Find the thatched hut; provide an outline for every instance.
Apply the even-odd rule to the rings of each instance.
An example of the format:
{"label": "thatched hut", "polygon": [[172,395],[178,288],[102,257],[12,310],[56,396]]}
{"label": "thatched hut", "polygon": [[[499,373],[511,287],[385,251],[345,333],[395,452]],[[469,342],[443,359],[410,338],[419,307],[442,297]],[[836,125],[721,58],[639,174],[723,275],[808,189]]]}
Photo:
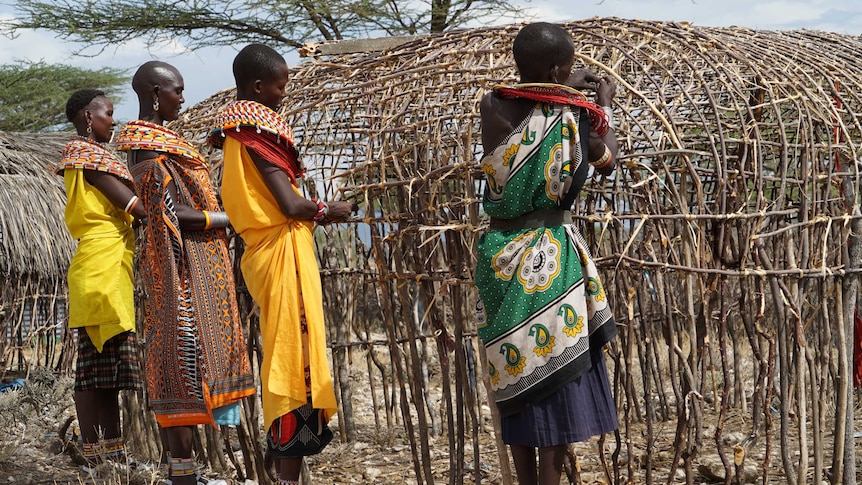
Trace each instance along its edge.
{"label": "thatched hut", "polygon": [[[63,222],[65,195],[62,179],[50,170],[59,158],[69,133],[0,133],[0,286],[0,361],[3,369],[31,364],[53,367],[60,354],[53,344],[61,331],[65,313],[66,285],[65,276],[75,245]],[[40,337],[45,345],[29,345]],[[25,350],[28,354],[27,362],[21,358]]]}
{"label": "thatched hut", "polygon": [[[815,31],[766,31],[608,18],[569,22],[580,63],[620,84],[615,107],[623,153],[617,174],[588,184],[576,211],[603,269],[622,334],[609,350],[622,425],[615,445],[602,441],[589,466],[615,480],[669,481],[680,468],[689,484],[700,474],[730,481],[751,472],[765,481],[821,483],[830,467],[833,483],[855,481],[850,372],[853,310],[860,267],[858,171],[862,101],[862,38]],[[463,482],[466,458],[477,481],[482,477],[479,447],[484,434],[482,364],[474,330],[472,272],[476,236],[484,228],[480,202],[478,99],[495,83],[516,80],[510,47],[518,26],[461,31],[417,39],[388,50],[320,57],[294,67],[283,112],[295,129],[304,160],[322,183],[308,188],[362,201],[365,215],[320,249],[332,316],[332,343],[347,439],[350,435],[350,379],[366,372],[348,364],[365,352],[378,430],[402,429],[411,445],[418,483],[434,483],[431,443],[438,432],[448,440],[448,481]],[[217,110],[233,97],[229,89],[192,108],[176,127],[202,141]],[[442,389],[442,397],[428,392],[429,379]],[[402,413],[394,418],[388,411],[397,405]]]}
{"label": "thatched hut", "polygon": [[[616,437],[575,446],[581,466],[570,471],[613,482],[672,482],[681,473],[688,483],[705,479],[770,483],[854,483],[852,359],[852,320],[860,269],[859,148],[862,123],[862,38],[812,31],[771,32],[618,19],[593,19],[565,24],[574,37],[581,64],[620,83],[615,107],[622,146],[621,166],[612,177],[592,180],[577,203],[578,218],[603,272],[621,332],[608,350],[622,427]],[[474,327],[472,274],[475,242],[482,228],[478,99],[495,83],[516,79],[509,48],[518,26],[469,30],[419,38],[385,51],[324,56],[295,66],[283,112],[294,127],[305,163],[318,181],[305,188],[362,202],[364,214],[351,224],[328,228],[319,248],[340,401],[339,427],[342,439],[352,441],[369,432],[388,449],[400,439],[409,444],[416,483],[512,482],[505,453],[496,457],[481,354]],[[234,94],[228,89],[189,110],[172,127],[203,143],[215,114]],[[60,275],[72,246],[38,247],[45,234],[23,242],[19,262],[52,253]],[[245,443],[260,443],[255,402],[249,401],[239,433]],[[244,476],[264,480],[264,462],[259,452],[243,446]],[[0,212],[1,251],[12,251],[7,212]],[[361,387],[370,397],[372,414],[352,407]],[[248,322],[255,324],[252,306],[246,296],[241,303]],[[207,451],[222,441],[207,430]],[[47,176],[39,183],[59,189],[59,182]],[[11,190],[0,174],[0,197]],[[218,178],[218,152],[209,152]],[[60,224],[60,200],[51,209]],[[16,267],[19,275],[40,265]],[[16,237],[30,228],[18,223]],[[16,199],[14,207],[36,202]],[[19,208],[16,221],[29,220]],[[315,483],[338,482],[318,476]]]}

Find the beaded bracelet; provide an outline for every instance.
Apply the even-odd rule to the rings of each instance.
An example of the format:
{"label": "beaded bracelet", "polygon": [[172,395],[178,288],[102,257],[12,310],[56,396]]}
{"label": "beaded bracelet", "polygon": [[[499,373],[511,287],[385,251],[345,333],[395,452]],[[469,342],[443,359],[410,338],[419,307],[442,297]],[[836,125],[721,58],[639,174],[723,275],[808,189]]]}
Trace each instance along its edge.
{"label": "beaded bracelet", "polygon": [[321,200],[315,198],[310,200],[317,205],[318,209],[317,213],[313,218],[314,221],[318,223],[322,222],[327,216],[329,211],[329,208],[327,203]]}
{"label": "beaded bracelet", "polygon": [[608,118],[608,124],[611,129],[615,129],[615,121],[614,117],[613,110],[610,106],[604,106],[602,108]]}
{"label": "beaded bracelet", "polygon": [[605,144],[605,150],[601,158],[595,161],[589,163],[596,169],[601,169],[606,167],[613,161],[613,156],[611,151],[609,147]]}
{"label": "beaded bracelet", "polygon": [[205,225],[204,230],[206,230],[226,227],[230,225],[230,221],[228,216],[226,212],[204,211],[200,211],[204,214],[205,220]]}

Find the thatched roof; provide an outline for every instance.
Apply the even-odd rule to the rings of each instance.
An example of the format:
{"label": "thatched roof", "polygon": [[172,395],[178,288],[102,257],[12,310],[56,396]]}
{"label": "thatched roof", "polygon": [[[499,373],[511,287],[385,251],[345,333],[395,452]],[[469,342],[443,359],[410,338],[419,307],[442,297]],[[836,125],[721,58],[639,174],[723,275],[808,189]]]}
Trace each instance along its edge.
{"label": "thatched roof", "polygon": [[0,133],[0,278],[6,282],[5,289],[29,281],[51,286],[56,282],[63,282],[75,245],[64,224],[65,193],[62,178],[52,173],[51,168],[59,159],[64,145],[69,139],[69,133]]}

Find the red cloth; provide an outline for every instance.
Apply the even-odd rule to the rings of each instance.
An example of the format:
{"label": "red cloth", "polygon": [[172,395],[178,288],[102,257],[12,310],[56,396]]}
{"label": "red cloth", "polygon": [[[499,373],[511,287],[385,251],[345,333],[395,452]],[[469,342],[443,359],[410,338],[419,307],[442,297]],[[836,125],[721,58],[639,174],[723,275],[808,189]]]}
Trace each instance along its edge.
{"label": "red cloth", "polygon": [[232,129],[224,130],[224,134],[233,138],[288,174],[291,181],[295,186],[297,177],[302,175],[302,170],[298,162],[298,155],[295,147],[291,144],[279,142],[276,137],[268,133],[258,132],[255,128],[248,126],[242,126],[239,131]]}
{"label": "red cloth", "polygon": [[593,128],[599,136],[604,137],[610,129],[609,121],[603,109],[596,104],[587,100],[583,93],[567,86],[550,84],[521,84],[512,86],[499,86],[493,90],[505,98],[521,98],[543,102],[561,104],[583,108],[587,111]]}

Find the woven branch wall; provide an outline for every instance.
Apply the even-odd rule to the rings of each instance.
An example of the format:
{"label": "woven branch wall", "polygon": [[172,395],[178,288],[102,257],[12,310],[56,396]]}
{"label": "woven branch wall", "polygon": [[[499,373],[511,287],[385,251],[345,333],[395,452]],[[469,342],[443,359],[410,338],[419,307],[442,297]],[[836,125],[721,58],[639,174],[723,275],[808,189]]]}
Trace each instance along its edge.
{"label": "woven branch wall", "polygon": [[[577,217],[598,261],[621,332],[608,351],[621,425],[618,437],[582,445],[581,468],[613,482],[711,479],[785,483],[822,482],[829,475],[834,483],[855,483],[851,376],[853,312],[860,264],[857,155],[860,147],[861,38],[814,31],[763,32],[742,28],[711,28],[610,18],[585,20],[565,25],[575,39],[577,63],[618,82],[615,110],[622,149],[616,174],[589,182],[577,204]],[[482,216],[478,100],[494,83],[517,80],[509,48],[518,26],[458,32],[420,39],[385,53],[335,57],[302,63],[295,68],[282,112],[294,127],[304,161],[318,182],[308,188],[360,201],[365,213],[351,225],[326,228],[320,247],[335,366],[348,439],[352,418],[349,379],[366,372],[355,363],[365,357],[374,395],[376,425],[388,430],[396,420],[411,443],[417,482],[434,483],[434,459],[447,460],[450,483],[465,481],[465,461],[473,463],[466,479],[478,481],[482,476],[479,450],[492,451],[481,351],[474,329],[472,275],[476,240],[486,221]],[[201,141],[216,111],[233,97],[225,90],[187,113],[177,127]],[[441,433],[449,448],[441,455],[429,444]],[[509,483],[504,455],[494,483]],[[442,397],[429,394],[429,382],[442,389]]]}

